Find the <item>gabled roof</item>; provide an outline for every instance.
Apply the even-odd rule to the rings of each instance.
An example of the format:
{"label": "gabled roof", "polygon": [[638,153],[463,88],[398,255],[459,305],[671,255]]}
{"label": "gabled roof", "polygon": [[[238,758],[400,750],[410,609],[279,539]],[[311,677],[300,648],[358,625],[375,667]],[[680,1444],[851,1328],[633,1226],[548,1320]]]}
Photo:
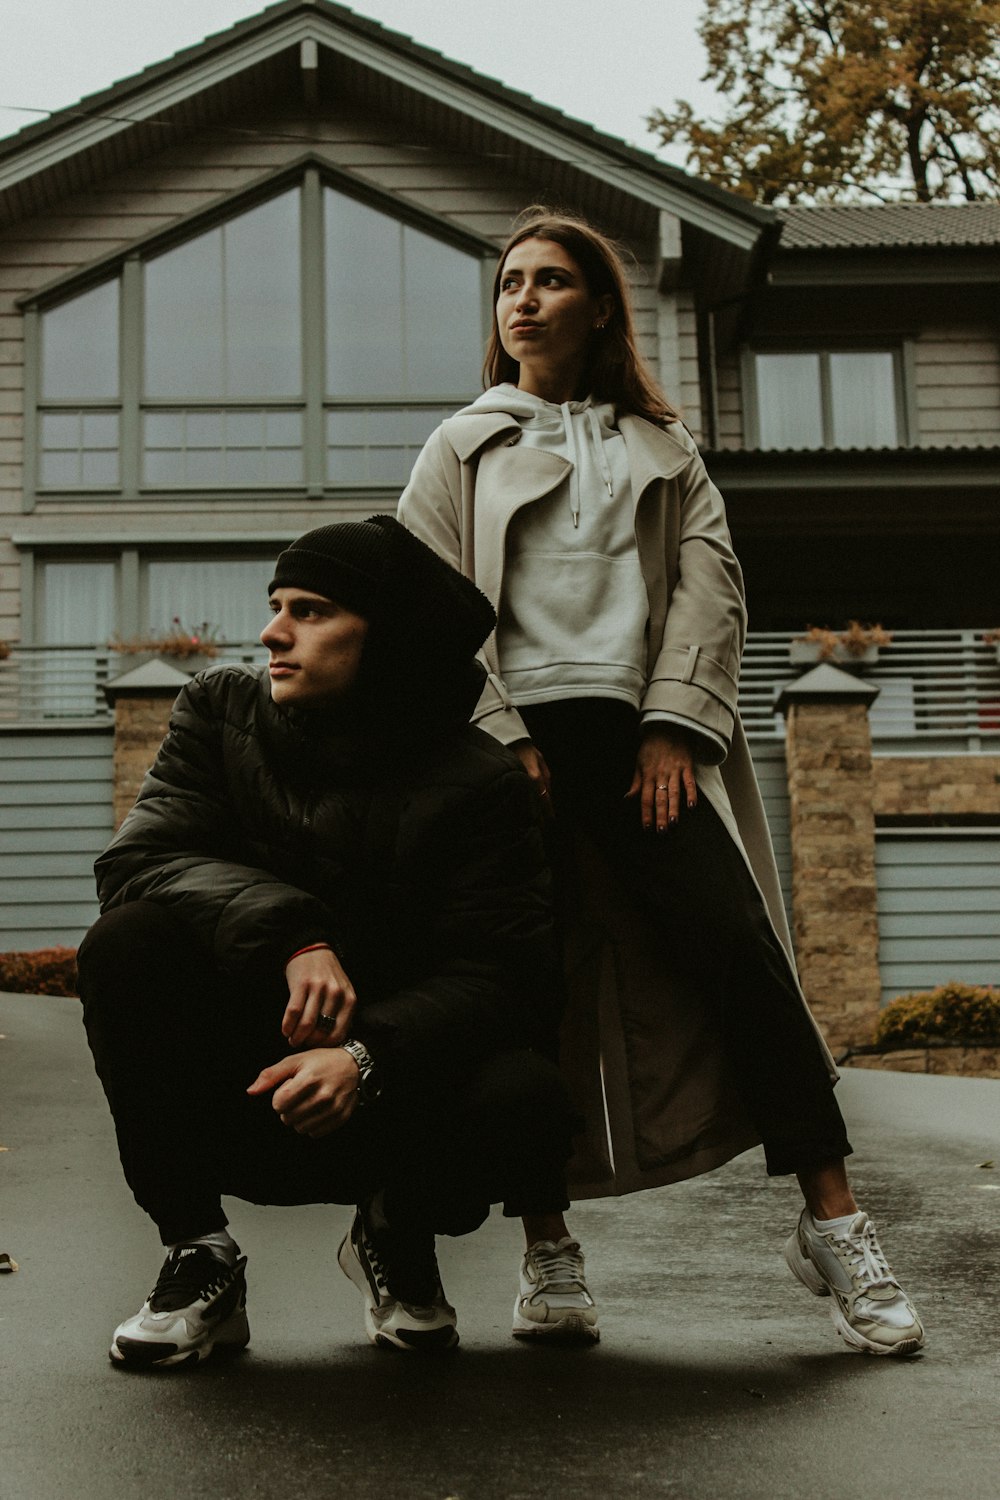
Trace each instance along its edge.
{"label": "gabled roof", "polygon": [[280,0],[259,13],[30,126],[0,142],[0,224],[41,210],[49,202],[103,174],[136,161],[185,134],[266,96],[262,91],[294,81],[299,66],[298,51],[301,42],[317,43],[321,68],[335,65],[349,84],[383,113],[402,112],[432,128],[444,126],[443,113],[461,114],[474,127],[476,146],[501,158],[504,174],[529,171],[542,158],[571,186],[574,175],[672,213],[743,252],[750,252],[777,224],[773,213],[690,175],[650,155],[329,0]]}
{"label": "gabled roof", "polygon": [[811,206],[793,206],[778,211],[783,227],[781,251],[924,248],[928,249],[989,247],[1000,245],[1000,203],[985,202],[919,203]]}

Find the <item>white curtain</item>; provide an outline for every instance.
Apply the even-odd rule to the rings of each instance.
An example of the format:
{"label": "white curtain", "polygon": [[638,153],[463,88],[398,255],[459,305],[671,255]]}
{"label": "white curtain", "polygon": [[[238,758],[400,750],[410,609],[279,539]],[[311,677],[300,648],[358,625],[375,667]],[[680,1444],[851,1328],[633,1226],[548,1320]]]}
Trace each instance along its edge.
{"label": "white curtain", "polygon": [[823,447],[823,425],[820,380],[820,356],[815,353],[758,354],[755,361],[759,432],[759,443],[762,448],[789,449],[814,449]]}
{"label": "white curtain", "polygon": [[152,631],[168,632],[177,617],[185,628],[196,630],[204,624],[215,627],[217,638],[232,642],[253,642],[269,618],[266,589],[273,574],[274,557],[259,560],[177,561],[149,562],[147,575],[148,625]]}
{"label": "white curtain", "polygon": [[832,442],[836,448],[862,448],[895,447],[898,441],[896,410],[894,361],[891,352],[832,353],[829,357],[833,427]]}
{"label": "white curtain", "polygon": [[45,644],[78,645],[105,647],[116,628],[117,615],[115,595],[115,563],[110,561],[51,562],[44,564],[42,633]]}

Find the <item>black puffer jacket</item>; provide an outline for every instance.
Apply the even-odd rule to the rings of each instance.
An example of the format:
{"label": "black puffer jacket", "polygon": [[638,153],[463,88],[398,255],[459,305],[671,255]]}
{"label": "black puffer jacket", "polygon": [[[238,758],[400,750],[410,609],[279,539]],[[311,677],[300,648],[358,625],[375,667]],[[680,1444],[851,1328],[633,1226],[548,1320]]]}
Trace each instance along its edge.
{"label": "black puffer jacket", "polygon": [[217,668],[193,679],[176,701],[169,730],[136,804],[96,867],[102,910],[139,899],[167,904],[192,923],[224,973],[248,984],[271,978],[280,997],[287,957],[310,941],[331,941],[360,997],[352,1032],[368,1044],[388,1079],[426,1067],[443,1083],[479,1058],[511,1045],[550,1048],[557,1018],[548,883],[530,783],[513,755],[466,721],[481,688],[481,669],[470,661],[429,673],[404,732],[373,714],[346,725],[334,712],[274,706],[266,672],[242,667]]}

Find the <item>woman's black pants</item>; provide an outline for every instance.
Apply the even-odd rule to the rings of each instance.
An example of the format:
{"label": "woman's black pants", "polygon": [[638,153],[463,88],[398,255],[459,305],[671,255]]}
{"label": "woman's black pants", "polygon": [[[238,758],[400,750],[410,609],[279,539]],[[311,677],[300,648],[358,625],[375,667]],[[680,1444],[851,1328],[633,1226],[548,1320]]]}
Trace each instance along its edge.
{"label": "woman's black pants", "polygon": [[551,1062],[529,1050],[493,1055],[457,1082],[443,1073],[358,1108],[344,1127],[321,1139],[306,1138],[281,1124],[268,1095],[250,1099],[245,1091],[261,1069],[289,1054],[280,1027],[288,993],[283,981],[236,986],[222,977],[189,925],[166,908],[142,901],[111,910],[95,924],[78,951],[80,989],[89,1044],[113,1114],[126,1181],[168,1245],[224,1227],[222,1193],[265,1204],[360,1203],[382,1189],[389,1222],[432,1233],[465,1234],[482,1224],[492,1203],[503,1201],[510,1217],[567,1208],[565,1169],[571,1150],[572,1115],[561,1078]]}
{"label": "woman's black pants", "polygon": [[565,870],[567,833],[577,826],[599,850],[611,873],[667,944],[671,964],[693,985],[717,1021],[731,1079],[765,1147],[768,1173],[778,1175],[807,1170],[842,1158],[852,1152],[817,1035],[801,1001],[788,960],[772,929],[762,899],[741,854],[705,795],[665,834],[644,831],[637,797],[625,799],[633,775],[639,741],[638,715],[626,704],[606,698],[564,700],[521,708],[522,717],[552,772],[553,865]]}

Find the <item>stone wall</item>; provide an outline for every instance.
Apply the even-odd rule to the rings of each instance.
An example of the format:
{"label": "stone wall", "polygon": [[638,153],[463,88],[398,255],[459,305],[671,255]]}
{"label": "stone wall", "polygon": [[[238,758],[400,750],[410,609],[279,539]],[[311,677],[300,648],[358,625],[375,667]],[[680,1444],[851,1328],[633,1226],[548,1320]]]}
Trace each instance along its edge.
{"label": "stone wall", "polygon": [[959,756],[891,756],[875,758],[873,765],[873,809],[875,818],[948,816],[952,817],[987,816],[1000,819],[1000,754],[971,754]]}
{"label": "stone wall", "polygon": [[786,746],[791,818],[793,931],[796,956],[804,991],[833,1051],[869,1042],[880,1000],[871,739],[865,701],[791,702],[788,708]]}
{"label": "stone wall", "polygon": [[1000,1046],[960,1046],[940,1045],[932,1047],[899,1049],[880,1052],[850,1053],[844,1060],[845,1065],[853,1068],[996,1079],[1000,1080]]}
{"label": "stone wall", "polygon": [[134,802],[144,775],[151,765],[160,744],[166,733],[173,702],[172,697],[119,697],[115,703],[115,723],[113,761],[113,809],[115,828],[119,827]]}

